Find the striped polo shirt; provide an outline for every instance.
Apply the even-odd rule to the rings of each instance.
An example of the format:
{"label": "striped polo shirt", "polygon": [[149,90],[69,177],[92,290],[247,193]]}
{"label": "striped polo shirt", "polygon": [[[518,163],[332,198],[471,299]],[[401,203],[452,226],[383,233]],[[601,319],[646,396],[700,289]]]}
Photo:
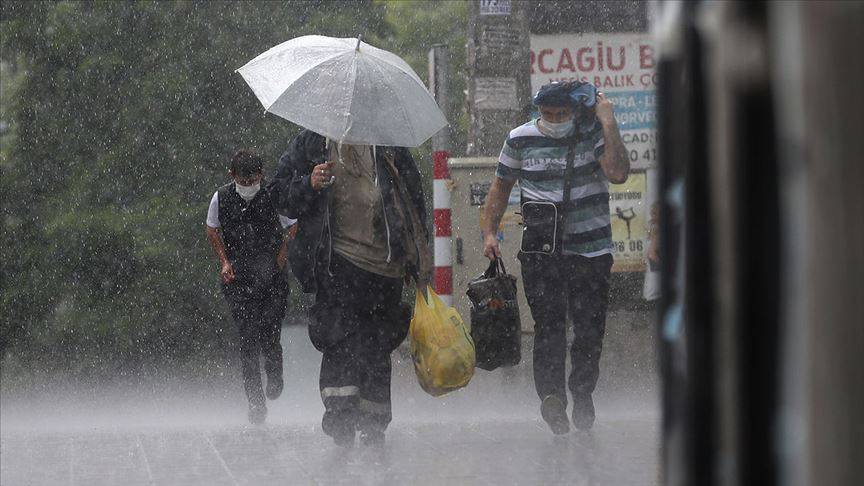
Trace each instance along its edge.
{"label": "striped polo shirt", "polygon": [[[612,253],[612,238],[609,204],[608,181],[599,164],[599,157],[603,154],[604,142],[601,126],[595,123],[589,128],[580,128],[581,135],[575,147],[571,185],[571,207],[563,219],[563,253],[593,257]],[[537,129],[536,119],[510,131],[499,158],[496,175],[503,179],[519,181],[523,201],[544,201],[558,203],[563,202],[564,180],[569,137],[557,139],[546,136]]]}

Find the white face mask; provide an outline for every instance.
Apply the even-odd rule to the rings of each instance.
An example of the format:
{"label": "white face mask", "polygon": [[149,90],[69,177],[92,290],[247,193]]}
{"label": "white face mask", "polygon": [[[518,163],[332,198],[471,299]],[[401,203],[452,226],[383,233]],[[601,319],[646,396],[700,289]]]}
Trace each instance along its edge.
{"label": "white face mask", "polygon": [[562,138],[568,135],[571,131],[573,127],[573,119],[568,120],[560,123],[554,123],[548,122],[541,118],[539,118],[537,123],[543,133],[553,138]]}
{"label": "white face mask", "polygon": [[246,201],[251,201],[260,190],[260,182],[250,186],[243,186],[235,182],[235,189],[238,194],[242,198]]}

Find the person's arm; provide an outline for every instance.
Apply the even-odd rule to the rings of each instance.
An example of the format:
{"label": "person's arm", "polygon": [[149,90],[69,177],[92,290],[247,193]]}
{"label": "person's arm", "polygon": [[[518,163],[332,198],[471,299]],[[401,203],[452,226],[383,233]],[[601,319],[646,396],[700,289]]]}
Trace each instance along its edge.
{"label": "person's arm", "polygon": [[276,262],[277,260],[277,265],[280,271],[284,269],[286,265],[287,259],[287,242],[289,238],[287,231],[283,236],[281,244],[277,253]]}
{"label": "person's arm", "polygon": [[269,188],[273,195],[273,205],[280,214],[295,219],[299,219],[311,210],[315,205],[324,188],[325,176],[321,171],[330,169],[330,165],[325,165],[324,138],[316,133],[306,130],[293,139],[287,150],[280,158],[277,168],[277,174]]}
{"label": "person's arm", "polygon": [[599,160],[602,169],[608,180],[616,185],[626,182],[630,171],[630,163],[626,148],[622,141],[617,122],[614,117],[614,106],[603,93],[598,93],[595,113],[602,127],[604,142],[604,151]]}
{"label": "person's arm", "polygon": [[[283,230],[282,241],[277,254],[277,263],[279,270],[284,270],[287,262],[288,254],[288,249],[287,245],[289,241],[295,238],[297,231],[297,222],[295,221],[288,220],[281,223],[289,225]],[[280,217],[281,220],[284,217]]]}
{"label": "person's arm", "polygon": [[501,257],[497,236],[498,229],[502,218],[508,204],[510,193],[517,179],[506,179],[496,176],[493,180],[487,197],[482,219],[483,223],[482,229],[484,237],[484,255],[491,260]]}
{"label": "person's arm", "polygon": [[220,275],[224,283],[231,283],[235,278],[235,274],[232,266],[229,260],[218,228],[206,226],[206,231],[207,237],[214,251],[221,266]]}

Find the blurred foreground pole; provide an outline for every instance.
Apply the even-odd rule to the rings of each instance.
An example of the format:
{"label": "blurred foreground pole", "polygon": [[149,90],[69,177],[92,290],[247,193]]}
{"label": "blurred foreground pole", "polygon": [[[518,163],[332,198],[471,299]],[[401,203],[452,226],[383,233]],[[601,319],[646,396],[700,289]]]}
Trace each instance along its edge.
{"label": "blurred foreground pole", "polygon": [[[679,231],[671,198],[665,198],[664,211],[664,290],[683,288],[675,307],[664,301],[664,483],[670,485],[763,486],[858,485],[864,477],[864,334],[861,283],[864,279],[864,164],[859,163],[864,149],[864,94],[859,86],[864,73],[864,2],[665,2],[658,19],[660,149],[665,189],[683,187],[684,222]],[[669,266],[677,257],[683,260],[679,275]],[[668,237],[672,228],[684,234],[681,238]]]}
{"label": "blurred foreground pole", "polygon": [[781,484],[861,485],[864,480],[864,323],[864,188],[864,165],[862,161],[864,147],[864,92],[860,89],[864,71],[864,2],[792,2],[769,4],[774,23],[774,44],[785,48],[777,57],[774,83],[785,110],[779,118],[783,131],[777,145],[784,151],[784,195],[787,208],[783,217],[788,226],[783,254],[790,264],[784,266],[785,296],[785,374],[781,414],[783,463],[790,469]]}
{"label": "blurred foreground pole", "polygon": [[[448,164],[450,144],[448,126],[437,133],[432,139],[433,161],[433,194],[434,242],[434,290],[447,305],[452,305],[451,217],[450,193],[446,183],[450,178]],[[435,45],[429,52],[429,89],[437,102],[439,107],[445,114],[449,114],[447,93],[448,89],[449,54],[445,45]]]}
{"label": "blurred foreground pole", "polygon": [[467,50],[468,84],[468,96],[467,101],[470,120],[467,149],[467,156],[497,156],[509,131],[528,120],[530,115],[530,49],[528,12],[529,2],[502,0],[473,0],[470,7]]}

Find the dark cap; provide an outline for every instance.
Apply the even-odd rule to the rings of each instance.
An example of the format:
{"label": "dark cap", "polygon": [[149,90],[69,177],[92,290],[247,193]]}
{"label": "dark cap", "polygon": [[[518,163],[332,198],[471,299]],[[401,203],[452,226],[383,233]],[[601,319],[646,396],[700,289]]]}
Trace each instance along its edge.
{"label": "dark cap", "polygon": [[567,82],[555,82],[544,85],[538,91],[532,101],[535,106],[566,106],[575,107],[581,104],[591,108],[596,102],[596,95],[597,91],[593,84],[577,81],[569,81]]}

